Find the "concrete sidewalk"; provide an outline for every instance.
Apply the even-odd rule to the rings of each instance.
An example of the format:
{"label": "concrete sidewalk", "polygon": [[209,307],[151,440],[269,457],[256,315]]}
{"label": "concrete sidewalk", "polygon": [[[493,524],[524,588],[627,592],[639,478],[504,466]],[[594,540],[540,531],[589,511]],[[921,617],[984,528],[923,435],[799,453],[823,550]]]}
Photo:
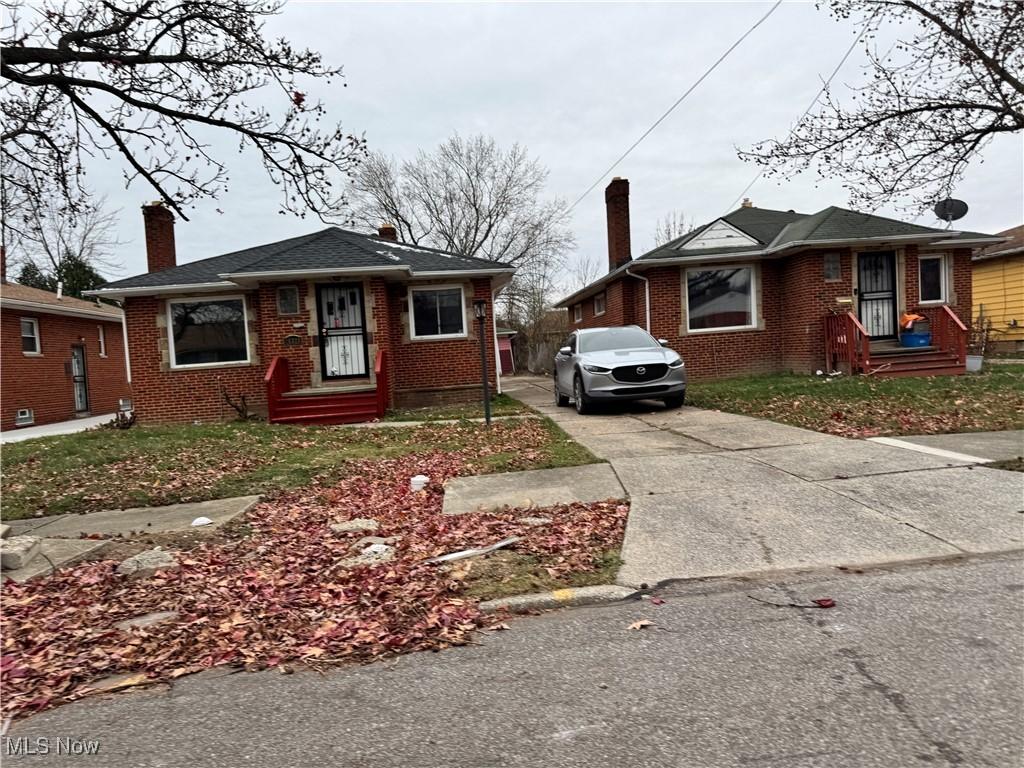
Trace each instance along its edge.
{"label": "concrete sidewalk", "polygon": [[1024,456],[1024,430],[1011,430],[998,432],[986,432],[909,436],[894,438],[873,438],[872,441],[901,447],[908,450],[915,450],[936,455],[956,454],[969,456],[988,461],[1000,461]]}
{"label": "concrete sidewalk", "polygon": [[110,413],[100,415],[13,430],[0,432],[0,444],[17,442],[35,438],[57,435],[71,434],[88,430],[111,421],[116,414]]}
{"label": "concrete sidewalk", "polygon": [[746,416],[686,407],[671,411],[646,401],[622,406],[614,412],[580,418],[573,409],[555,407],[549,379],[520,376],[503,382],[504,391],[555,420],[567,433],[597,455],[608,460],[632,501],[622,555],[624,562],[618,581],[635,588],[674,579],[732,575],[789,568],[865,564],[958,554],[1008,551],[1024,548],[1024,527],[1021,516],[1024,474],[975,467],[983,457],[911,450],[898,446],[841,438]]}

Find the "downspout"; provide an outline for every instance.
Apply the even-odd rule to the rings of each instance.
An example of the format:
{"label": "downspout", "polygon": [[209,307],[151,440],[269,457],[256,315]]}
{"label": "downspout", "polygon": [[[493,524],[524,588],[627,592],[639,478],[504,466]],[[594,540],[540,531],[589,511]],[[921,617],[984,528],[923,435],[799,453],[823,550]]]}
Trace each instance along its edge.
{"label": "downspout", "polygon": [[128,336],[126,320],[126,315],[123,302],[122,303],[122,325],[124,352],[127,379],[127,383],[131,385],[131,375],[130,358],[128,342]]}
{"label": "downspout", "polygon": [[494,354],[496,383],[496,394],[502,394],[499,356],[496,317],[496,299],[501,289],[492,290],[491,314],[492,316],[492,341]]}
{"label": "downspout", "polygon": [[649,334],[651,330],[650,297],[650,285],[648,279],[638,274],[633,273],[626,267],[625,274],[643,281],[645,285],[645,328]]}

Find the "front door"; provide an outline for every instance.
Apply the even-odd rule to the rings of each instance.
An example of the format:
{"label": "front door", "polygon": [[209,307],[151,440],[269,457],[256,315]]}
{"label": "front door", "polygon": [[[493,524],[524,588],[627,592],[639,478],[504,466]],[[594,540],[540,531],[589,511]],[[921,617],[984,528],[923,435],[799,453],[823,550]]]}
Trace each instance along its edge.
{"label": "front door", "polygon": [[368,364],[363,290],[360,283],[340,283],[336,284],[322,284],[317,286],[317,301],[320,336],[321,373],[324,380],[368,376]]}
{"label": "front door", "polygon": [[75,345],[71,346],[72,356],[71,364],[75,406],[76,413],[84,413],[89,411],[88,390],[86,370],[86,364],[85,347],[81,345]]}
{"label": "front door", "polygon": [[872,252],[858,254],[858,316],[870,336],[874,339],[897,338],[896,300],[896,260],[894,252]]}

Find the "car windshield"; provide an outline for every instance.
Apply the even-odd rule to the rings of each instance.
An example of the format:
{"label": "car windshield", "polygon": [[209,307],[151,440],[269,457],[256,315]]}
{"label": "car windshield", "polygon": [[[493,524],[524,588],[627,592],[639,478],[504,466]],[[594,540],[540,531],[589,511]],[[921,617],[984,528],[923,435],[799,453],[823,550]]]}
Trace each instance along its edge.
{"label": "car windshield", "polygon": [[580,352],[596,352],[622,349],[651,348],[660,346],[656,340],[643,330],[633,327],[624,327],[606,329],[599,332],[580,334],[579,344]]}

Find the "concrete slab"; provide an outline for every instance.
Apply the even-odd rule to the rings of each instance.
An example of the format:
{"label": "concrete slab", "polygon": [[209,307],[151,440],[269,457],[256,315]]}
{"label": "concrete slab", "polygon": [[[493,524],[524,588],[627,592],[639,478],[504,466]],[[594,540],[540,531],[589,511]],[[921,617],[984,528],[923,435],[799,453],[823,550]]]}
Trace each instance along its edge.
{"label": "concrete slab", "polygon": [[657,428],[633,418],[625,416],[617,417],[579,417],[566,419],[560,418],[554,420],[575,438],[602,435],[650,433],[657,432]]}
{"label": "concrete slab", "polygon": [[620,434],[574,435],[574,439],[587,448],[595,455],[605,459],[614,459],[675,454],[680,453],[699,453],[719,450],[711,446],[682,436],[658,430]]}
{"label": "concrete slab", "polygon": [[813,431],[767,421],[750,419],[745,421],[714,424],[667,426],[670,430],[727,450],[743,450],[777,446],[827,442],[838,438]]}
{"label": "concrete slab", "polygon": [[453,478],[446,482],[443,512],[450,515],[500,508],[504,506],[525,507],[535,506],[542,507],[577,501],[587,502],[626,498],[626,493],[609,464],[593,464],[574,467]]}
{"label": "concrete slab", "polygon": [[[46,522],[30,528],[33,534],[48,537],[78,537],[81,533],[103,535],[126,534],[136,531],[152,533],[188,530],[193,519],[202,516],[210,518],[214,523],[206,528],[218,527],[247,511],[261,497],[254,495],[199,502],[170,505],[161,507],[134,508],[96,512],[80,515],[67,515],[51,518]],[[12,521],[12,525],[24,522],[28,527],[36,520]]]}
{"label": "concrete slab", "polygon": [[732,575],[760,571],[801,567],[857,564],[956,554],[958,549],[829,490],[806,482],[777,485],[734,484],[709,491],[634,497],[622,553],[624,563],[617,580],[619,584],[635,587],[671,579]]}
{"label": "concrete slab", "polygon": [[761,421],[748,416],[685,406],[677,409],[666,410],[637,414],[635,417],[647,423],[662,428],[678,428],[682,426],[713,426],[724,424],[745,422],[749,423]]}
{"label": "concrete slab", "polygon": [[742,454],[726,453],[690,453],[620,459],[613,459],[612,463],[620,480],[634,499],[643,495],[711,491],[728,488],[737,485],[751,485],[756,487],[773,486],[787,487],[800,484],[800,480],[788,474],[755,461]]}
{"label": "concrete slab", "polygon": [[964,466],[966,462],[914,452],[871,442],[832,437],[827,440],[809,444],[766,448],[747,451],[744,455],[807,480],[819,481],[914,470],[943,468],[951,466]]}
{"label": "concrete slab", "polygon": [[43,538],[40,543],[40,552],[28,565],[21,569],[3,572],[3,577],[12,579],[17,582],[24,582],[41,575],[50,573],[53,569],[70,564],[90,553],[106,545],[107,541],[88,539],[57,539]]}
{"label": "concrete slab", "polygon": [[1024,456],[1024,430],[1009,430],[1011,431],[966,433],[914,436],[901,436],[898,440],[902,443],[909,443],[925,447],[986,458],[993,461],[1009,459]]}
{"label": "concrete slab", "polygon": [[1024,473],[980,468],[963,467],[958,468],[913,472],[830,481],[821,484],[899,521],[923,530],[966,551],[973,552],[987,552],[1023,548],[1024,541]]}

